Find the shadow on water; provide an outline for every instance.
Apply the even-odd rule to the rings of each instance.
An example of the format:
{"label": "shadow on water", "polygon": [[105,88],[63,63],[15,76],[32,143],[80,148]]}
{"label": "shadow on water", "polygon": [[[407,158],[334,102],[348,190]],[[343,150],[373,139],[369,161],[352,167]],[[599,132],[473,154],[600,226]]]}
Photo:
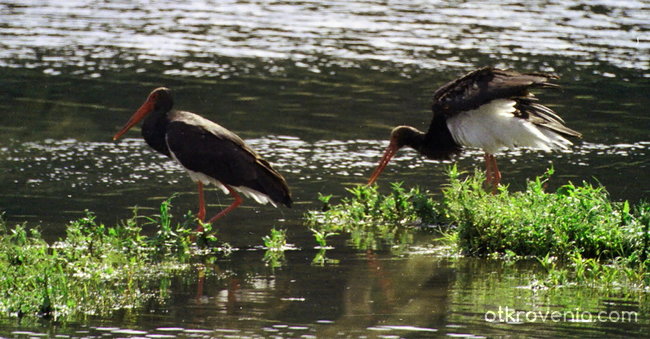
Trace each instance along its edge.
{"label": "shadow on water", "polygon": [[[65,223],[89,210],[109,225],[132,215],[131,208],[138,205],[142,214],[151,214],[175,191],[174,214],[178,216],[197,207],[195,188],[179,166],[150,150],[135,131],[114,143],[110,138],[156,86],[173,88],[177,107],[204,115],[239,134],[285,175],[296,198],[294,209],[275,209],[247,202],[218,225],[221,238],[241,250],[206,270],[202,293],[197,294],[199,273],[170,278],[168,298],[139,310],[120,310],[112,317],[81,316],[63,324],[13,319],[0,319],[0,336],[39,336],[46,324],[50,335],[97,337],[105,336],[380,337],[545,335],[550,336],[639,335],[647,332],[648,311],[633,298],[578,289],[550,297],[525,285],[534,265],[507,265],[497,260],[446,257],[418,246],[403,254],[357,251],[340,238],[326,255],[339,264],[313,265],[315,242],[301,220],[307,209],[319,209],[318,193],[345,196],[345,187],[364,182],[379,158],[391,128],[404,123],[426,130],[431,114],[428,108],[433,90],[464,72],[485,65],[558,73],[561,90],[538,92],[538,96],[584,136],[570,152],[550,154],[520,150],[499,155],[505,182],[513,189],[523,189],[526,179],[542,173],[551,163],[557,170],[550,185],[586,181],[602,183],[616,200],[646,200],[650,189],[648,126],[649,89],[647,24],[648,8],[641,0],[592,5],[561,1],[526,4],[516,1],[503,3],[357,2],[314,1],[292,2],[80,2],[0,1],[2,47],[0,62],[0,207],[9,223],[39,224],[48,240],[62,236]],[[538,321],[485,322],[486,311],[498,311],[501,305],[523,310],[642,311],[638,322]],[[417,158],[412,151],[401,151],[380,180],[382,186],[395,180],[437,191],[446,181],[442,163]],[[265,266],[259,244],[272,226],[288,229],[289,240],[300,249],[287,252],[285,265],[275,269]],[[483,166],[480,152],[469,150],[457,159],[462,170]],[[209,214],[231,203],[221,192],[208,192]]]}

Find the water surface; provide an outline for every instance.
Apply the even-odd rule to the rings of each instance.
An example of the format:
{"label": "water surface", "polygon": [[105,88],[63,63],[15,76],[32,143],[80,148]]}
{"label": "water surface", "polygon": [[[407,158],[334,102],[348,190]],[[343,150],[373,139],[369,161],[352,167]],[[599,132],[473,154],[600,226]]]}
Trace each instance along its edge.
{"label": "water surface", "polygon": [[[350,247],[340,236],[326,256],[339,260],[339,264],[312,265],[315,243],[301,221],[307,209],[318,209],[317,192],[343,197],[346,186],[365,182],[384,149],[390,128],[401,123],[427,129],[431,93],[439,86],[468,71],[486,65],[559,74],[561,89],[536,93],[538,97],[564,117],[568,125],[584,134],[571,151],[551,154],[519,150],[498,154],[505,182],[513,189],[524,188],[526,179],[544,172],[551,164],[556,170],[551,189],[568,181],[603,183],[615,200],[647,198],[650,187],[648,155],[650,52],[649,26],[650,6],[644,1],[540,1],[528,4],[518,2],[356,1],[0,1],[0,208],[9,222],[39,225],[52,241],[63,234],[66,222],[93,210],[100,221],[111,224],[130,216],[135,205],[145,214],[155,213],[159,203],[177,191],[173,212],[177,217],[196,207],[195,187],[179,166],[148,149],[135,129],[116,143],[110,139],[153,88],[164,85],[174,89],[177,107],[204,115],[239,134],[287,177],[297,204],[290,210],[246,203],[219,224],[222,239],[241,249],[209,271],[201,293],[197,293],[198,273],[174,278],[169,297],[140,310],[123,310],[111,317],[80,317],[64,324],[2,318],[0,335],[19,337],[48,335],[77,336],[350,337],[492,336],[521,335],[573,336],[639,335],[648,332],[648,311],[639,300],[614,294],[604,295],[585,287],[551,299],[527,285],[526,274],[535,270],[535,265],[512,267],[495,260],[448,258],[425,246],[397,253],[388,249],[370,253]],[[490,323],[484,314],[501,306],[527,310],[639,310],[640,318],[636,323],[582,321]],[[420,185],[438,194],[445,181],[444,167],[451,163],[420,159],[411,151],[401,151],[379,180],[382,186],[401,179],[407,186]],[[289,240],[300,249],[288,252],[285,265],[274,270],[264,264],[258,245],[272,226],[289,229]],[[481,153],[470,149],[456,160],[463,171],[483,166]],[[212,189],[207,195],[210,215],[229,204],[231,199]]]}

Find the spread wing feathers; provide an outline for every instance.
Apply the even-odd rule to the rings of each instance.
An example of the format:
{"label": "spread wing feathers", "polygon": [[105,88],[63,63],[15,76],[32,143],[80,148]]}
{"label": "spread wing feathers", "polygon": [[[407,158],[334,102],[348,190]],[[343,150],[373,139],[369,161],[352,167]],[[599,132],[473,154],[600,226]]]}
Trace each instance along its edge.
{"label": "spread wing feathers", "polygon": [[515,111],[514,115],[521,118],[529,121],[534,124],[548,129],[566,137],[576,137],[580,138],[582,135],[578,132],[569,128],[564,125],[564,120],[560,117],[551,109],[543,105],[534,102],[534,98],[514,98],[515,102]]}
{"label": "spread wing feathers", "polygon": [[556,76],[539,73],[529,73],[525,74],[488,67],[484,67],[469,73],[441,87],[434,93],[432,107],[434,114],[441,114],[449,118],[461,112],[478,108],[484,104],[496,99],[529,98],[533,96],[527,91],[534,87],[543,88],[558,87],[548,82]]}
{"label": "spread wing feathers", "polygon": [[[292,202],[288,186],[282,175],[272,168],[270,164],[246,145],[244,141],[235,134],[219,125],[201,117],[187,112],[173,116],[167,130],[167,143],[170,150],[183,166],[192,171],[202,173],[227,185],[254,190],[270,197],[274,202],[284,204],[290,208]],[[192,123],[200,120],[200,124]]]}
{"label": "spread wing feathers", "polygon": [[434,115],[430,129],[434,129],[433,121],[454,117],[458,114],[476,109],[497,99],[507,99],[515,101],[515,110],[513,114],[517,117],[527,120],[534,124],[545,128],[564,136],[581,137],[580,133],[569,128],[564,125],[564,120],[551,109],[539,103],[533,94],[528,91],[532,88],[557,88],[558,86],[548,82],[557,76],[540,73],[521,73],[488,67],[484,67],[469,73],[441,87],[434,93],[432,107]]}

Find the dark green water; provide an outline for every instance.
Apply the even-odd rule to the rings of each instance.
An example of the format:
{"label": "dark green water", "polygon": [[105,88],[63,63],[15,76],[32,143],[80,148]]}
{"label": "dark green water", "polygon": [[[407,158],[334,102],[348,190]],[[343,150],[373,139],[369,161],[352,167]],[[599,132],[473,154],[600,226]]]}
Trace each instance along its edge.
{"label": "dark green water", "polygon": [[[356,251],[339,238],[327,255],[340,263],[312,266],[314,241],[302,223],[302,214],[318,207],[317,192],[342,196],[346,186],[364,182],[378,161],[391,127],[403,123],[425,129],[430,119],[429,98],[437,87],[471,69],[486,65],[559,74],[562,88],[537,94],[585,137],[570,152],[550,154],[516,150],[498,156],[504,179],[514,189],[524,187],[526,178],[541,174],[552,163],[556,170],[551,185],[584,181],[603,183],[616,200],[646,200],[649,192],[650,100],[648,20],[650,9],[643,1],[621,1],[605,5],[583,5],[568,1],[548,1],[532,6],[511,2],[496,6],[488,2],[454,3],[354,1],[298,2],[111,2],[67,1],[63,4],[30,1],[0,1],[0,208],[9,222],[40,225],[48,239],[62,236],[66,221],[82,216],[84,210],[94,211],[102,222],[111,224],[130,216],[135,205],[147,215],[175,191],[181,194],[173,203],[176,216],[196,208],[195,186],[179,166],[149,149],[135,130],[116,143],[110,139],[153,88],[163,85],[174,89],[177,108],[199,113],[238,133],[287,177],[296,201],[294,209],[277,209],[248,202],[219,223],[221,238],[239,249],[206,279],[202,295],[196,296],[197,276],[173,278],[170,299],[142,310],[119,311],[113,318],[88,317],[63,324],[0,320],[0,335],[21,336],[20,331],[78,336],[179,336],[380,337],[537,335],[542,336],[636,335],[648,332],[648,308],[636,322],[523,322],[493,323],[485,321],[485,313],[506,306],[520,310],[642,310],[637,300],[615,295],[604,296],[583,287],[551,300],[524,286],[529,267],[504,267],[502,262],[444,257],[425,247],[399,255]],[[442,163],[419,159],[411,151],[402,151],[380,179],[381,186],[397,180],[436,191],[445,180]],[[287,252],[287,263],[275,271],[264,265],[262,252],[254,249],[273,226],[289,229],[289,240],[301,250]],[[464,170],[483,166],[481,153],[470,149],[457,160]],[[209,215],[231,202],[221,192],[208,191]]]}

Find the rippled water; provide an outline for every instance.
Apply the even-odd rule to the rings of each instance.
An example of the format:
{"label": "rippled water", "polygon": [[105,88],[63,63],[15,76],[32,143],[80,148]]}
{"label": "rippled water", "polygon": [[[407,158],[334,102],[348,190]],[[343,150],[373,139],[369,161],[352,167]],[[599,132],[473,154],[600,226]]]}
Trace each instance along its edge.
{"label": "rippled water", "polygon": [[[322,56],[336,59],[336,63],[347,65],[373,60],[430,68],[449,67],[472,67],[476,60],[466,59],[464,54],[481,54],[494,59],[519,60],[531,55],[571,57],[592,64],[609,63],[618,67],[637,69],[647,68],[649,60],[648,5],[645,1],[602,1],[583,3],[570,1],[502,2],[482,1],[455,3],[436,1],[408,0],[391,2],[379,1],[122,1],[3,1],[3,43],[6,47],[0,56],[6,65],[48,66],[50,73],[58,73],[60,67],[69,66],[87,69],[89,76],[98,76],[114,67],[137,67],[139,59],[162,60],[224,56],[230,57],[290,59],[300,66],[319,72],[319,65],[312,62]],[[210,62],[186,62],[179,68],[168,69],[164,73],[190,75],[218,75],[229,72],[227,67]],[[114,65],[112,60],[131,50],[137,55]]]}
{"label": "rippled water", "polygon": [[[5,179],[5,187],[10,188],[3,196],[17,199],[4,207],[17,212],[26,211],[24,216],[47,222],[38,211],[39,206],[24,203],[35,196],[17,196],[23,190],[50,194],[40,197],[51,201],[40,208],[51,208],[52,204],[63,205],[61,219],[53,217],[58,223],[79,214],[84,209],[100,212],[102,217],[109,217],[116,212],[107,202],[129,191],[138,190],[137,199],[147,195],[147,191],[157,188],[164,192],[180,190],[192,195],[194,186],[179,165],[165,157],[151,151],[142,139],[126,139],[118,143],[104,142],[83,142],[73,139],[57,140],[47,139],[41,142],[29,142],[0,148],[0,156],[3,167],[10,169]],[[272,136],[245,140],[290,179],[298,204],[313,203],[317,192],[341,192],[342,186],[338,188],[323,186],[316,183],[339,182],[344,184],[364,183],[388,142],[381,140],[322,140],[308,142],[295,137]],[[523,173],[534,170],[539,175],[546,167],[556,164],[561,179],[567,177],[572,180],[589,180],[595,168],[604,173],[611,171],[622,177],[643,179],[637,164],[647,165],[650,142],[642,141],[632,144],[615,144],[611,145],[583,143],[566,152],[549,154],[527,150],[513,150],[502,154],[502,167],[507,176],[514,169],[518,177]],[[414,151],[406,150],[397,155],[382,178],[386,181],[404,180],[408,185],[439,186],[445,182],[444,169],[451,161],[432,161],[418,157]],[[639,191],[640,187],[632,185],[616,186],[616,179],[604,178],[600,181],[606,184],[613,180],[613,185],[606,185],[615,196],[645,197],[648,191]],[[478,150],[468,150],[456,159],[462,168],[481,167],[483,154]],[[524,181],[509,180],[516,187],[523,187]],[[292,217],[300,218],[301,209],[295,213],[286,210]],[[99,194],[104,198],[88,200],[88,195]],[[72,198],[67,203],[58,201],[60,196]],[[125,208],[122,217],[127,213],[126,206],[118,200]],[[601,157],[607,159],[608,163],[602,163]]]}
{"label": "rippled water", "polygon": [[[562,89],[540,92],[537,96],[585,136],[569,152],[549,153],[515,150],[498,155],[505,182],[515,189],[523,188],[526,180],[553,165],[556,171],[550,185],[562,185],[565,181],[603,183],[615,199],[646,200],[650,191],[649,161],[650,7],[646,1],[488,1],[454,2],[411,0],[389,1],[0,1],[0,162],[0,208],[9,222],[39,223],[50,240],[62,235],[65,222],[91,210],[108,225],[130,216],[136,204],[143,214],[154,213],[160,202],[178,191],[173,207],[176,216],[197,207],[195,188],[179,166],[148,149],[135,130],[116,143],[110,139],[154,86],[172,87],[178,108],[197,112],[238,133],[286,176],[297,202],[292,209],[264,207],[248,202],[230,215],[219,230],[222,238],[242,250],[218,265],[220,273],[207,277],[202,293],[198,293],[196,276],[175,277],[171,300],[139,310],[125,310],[110,318],[83,318],[58,328],[57,324],[0,319],[0,335],[18,337],[60,336],[83,337],[378,337],[546,335],[551,336],[637,335],[647,330],[647,313],[636,324],[600,324],[579,322],[519,324],[485,322],[484,313],[505,304],[522,309],[642,310],[642,305],[623,296],[585,297],[586,289],[556,300],[543,300],[521,277],[528,267],[511,268],[490,260],[449,258],[420,247],[403,254],[358,252],[340,239],[327,254],[340,263],[314,267],[314,241],[300,219],[308,209],[319,208],[318,192],[343,197],[346,186],[364,182],[381,155],[391,126],[409,124],[425,130],[431,115],[428,107],[433,89],[469,70],[486,65],[557,73]],[[444,168],[451,162],[435,162],[416,157],[413,151],[401,151],[380,179],[380,185],[399,180],[437,192],[445,181]],[[298,250],[288,252],[286,265],[274,271],[264,264],[258,245],[272,226],[286,228]],[[469,149],[456,160],[463,171],[483,166],[481,153]],[[215,190],[207,193],[210,214],[231,200]]]}

